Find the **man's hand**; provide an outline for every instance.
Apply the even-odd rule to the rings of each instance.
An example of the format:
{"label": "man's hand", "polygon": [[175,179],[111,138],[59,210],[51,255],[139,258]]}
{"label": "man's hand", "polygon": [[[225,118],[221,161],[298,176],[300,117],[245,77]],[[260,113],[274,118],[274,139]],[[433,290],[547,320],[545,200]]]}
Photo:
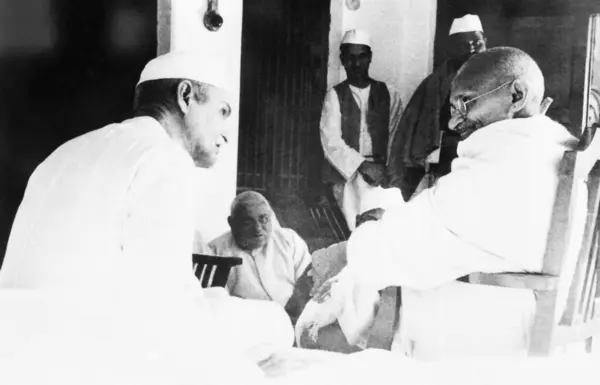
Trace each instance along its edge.
{"label": "man's hand", "polygon": [[386,173],[385,166],[381,165],[371,162],[367,161],[363,161],[359,167],[358,170],[364,178],[366,182],[371,185],[378,186],[383,186],[387,184],[387,177]]}

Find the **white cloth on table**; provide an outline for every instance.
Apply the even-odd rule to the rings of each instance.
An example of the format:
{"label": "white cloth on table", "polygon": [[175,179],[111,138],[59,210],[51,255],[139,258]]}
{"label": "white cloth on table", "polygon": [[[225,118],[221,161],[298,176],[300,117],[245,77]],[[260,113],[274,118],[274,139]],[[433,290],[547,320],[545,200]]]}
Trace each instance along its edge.
{"label": "white cloth on table", "polygon": [[242,257],[243,263],[232,268],[227,284],[227,288],[232,295],[243,298],[274,301],[284,307],[292,295],[296,282],[303,274],[311,262],[311,256],[306,243],[294,230],[280,227],[274,224],[272,236],[266,246],[252,253],[239,248],[230,231],[224,234],[209,243],[209,248],[214,255],[226,257]]}
{"label": "white cloth on table", "polygon": [[[339,100],[336,92],[333,88],[328,91],[325,97],[320,124],[321,140],[326,160],[346,179],[347,183],[334,186],[334,196],[344,215],[350,231],[355,228],[356,215],[360,214],[360,202],[365,193],[375,188],[366,183],[357,170],[360,164],[372,155],[372,143],[367,124],[368,102],[370,91],[370,86],[362,89],[350,85],[351,92],[361,112],[359,147],[358,151],[350,147],[342,138],[341,115]],[[398,91],[388,86],[388,90],[390,94],[390,118],[389,129],[391,133],[402,113],[402,103]]]}
{"label": "white cloth on table", "polygon": [[[520,354],[526,348],[533,305],[533,294],[528,291],[515,292],[509,289],[454,283],[456,278],[475,272],[534,272],[540,270],[558,181],[557,167],[564,151],[575,145],[576,141],[563,127],[543,115],[530,118],[507,120],[492,124],[476,132],[458,146],[458,158],[454,161],[451,173],[441,178],[433,188],[424,191],[409,202],[388,210],[380,221],[365,223],[350,236],[347,248],[348,267],[353,273],[348,275],[380,290],[389,286],[403,286],[402,315],[394,346],[417,358],[426,359],[478,355],[482,346],[487,346],[490,354]],[[500,328],[510,329],[510,336],[501,341],[495,337]]]}
{"label": "white cloth on table", "polygon": [[[111,353],[165,363],[166,367],[206,372],[209,379],[220,375],[217,363],[221,361],[239,365],[241,376],[252,366],[243,355],[264,344],[292,346],[293,332],[290,322],[281,323],[285,315],[283,309],[269,310],[270,319],[259,316],[263,303],[251,309],[249,302],[235,310],[244,316],[226,323],[238,301],[228,297],[208,298],[193,274],[191,260],[194,225],[194,200],[199,198],[192,188],[194,165],[189,155],[171,139],[157,121],[148,117],[140,117],[96,130],[65,143],[40,164],[30,179],[12,228],[3,267],[0,271],[0,292],[30,290],[51,299],[36,302],[34,307],[48,311],[55,320],[46,333],[35,332],[46,327],[47,318],[41,317],[31,320],[27,314],[19,311],[1,313],[0,323],[8,324],[7,333],[22,323],[30,326],[22,331],[23,339],[13,341],[0,359],[18,366],[24,359],[32,368],[41,364],[27,355],[34,349],[52,353],[52,362],[68,362],[75,357],[82,362],[100,357],[104,360]],[[97,370],[109,372],[121,363],[117,360],[110,360]],[[282,314],[278,319],[273,314],[278,311]]]}

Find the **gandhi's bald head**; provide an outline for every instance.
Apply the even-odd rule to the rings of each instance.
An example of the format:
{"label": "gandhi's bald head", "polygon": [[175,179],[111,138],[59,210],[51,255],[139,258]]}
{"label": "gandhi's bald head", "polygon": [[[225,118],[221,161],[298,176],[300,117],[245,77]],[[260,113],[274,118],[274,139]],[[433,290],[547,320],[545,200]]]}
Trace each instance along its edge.
{"label": "gandhi's bald head", "polygon": [[457,73],[452,85],[450,100],[453,107],[450,128],[458,131],[467,136],[475,130],[500,120],[527,117],[539,114],[544,94],[544,77],[537,63],[527,54],[519,49],[507,47],[496,47],[475,55],[468,60]]}
{"label": "gandhi's bald head", "polygon": [[234,200],[231,206],[231,214],[228,220],[234,239],[240,248],[251,251],[258,249],[266,245],[271,236],[274,217],[273,211],[268,201],[262,194],[252,191],[247,191],[237,195]]}

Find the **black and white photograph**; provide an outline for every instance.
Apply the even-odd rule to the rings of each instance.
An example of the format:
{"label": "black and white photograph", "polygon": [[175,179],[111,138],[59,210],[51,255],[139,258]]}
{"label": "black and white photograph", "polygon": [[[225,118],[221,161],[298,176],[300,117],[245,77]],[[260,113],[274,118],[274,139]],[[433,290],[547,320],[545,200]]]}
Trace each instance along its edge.
{"label": "black and white photograph", "polygon": [[596,384],[600,377],[600,0],[0,0],[0,385],[161,385],[248,384],[549,385]]}

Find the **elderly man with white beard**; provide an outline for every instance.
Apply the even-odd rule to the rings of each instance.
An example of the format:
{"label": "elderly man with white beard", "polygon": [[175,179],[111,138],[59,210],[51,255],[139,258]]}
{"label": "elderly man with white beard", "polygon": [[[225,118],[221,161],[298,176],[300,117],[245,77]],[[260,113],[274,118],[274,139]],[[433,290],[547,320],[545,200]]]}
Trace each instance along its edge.
{"label": "elderly man with white beard", "polygon": [[[402,286],[402,306],[399,325],[392,348],[414,358],[425,359],[489,355],[520,355],[527,351],[534,303],[533,292],[468,284],[455,280],[474,272],[539,272],[541,268],[558,180],[558,165],[565,150],[573,149],[578,142],[566,129],[543,114],[544,78],[537,64],[528,54],[515,48],[499,47],[475,55],[461,68],[452,84],[450,128],[460,133],[462,140],[458,147],[458,158],[452,163],[452,172],[408,202],[387,210],[379,221],[368,221],[352,233],[347,246],[347,267],[340,275],[323,285],[314,295],[319,301],[344,300],[339,290],[329,289],[352,279],[361,290],[376,291],[391,286]],[[351,343],[358,344],[365,333],[360,330],[343,330]],[[351,327],[368,328],[368,321]],[[367,311],[373,314],[375,302]]]}

